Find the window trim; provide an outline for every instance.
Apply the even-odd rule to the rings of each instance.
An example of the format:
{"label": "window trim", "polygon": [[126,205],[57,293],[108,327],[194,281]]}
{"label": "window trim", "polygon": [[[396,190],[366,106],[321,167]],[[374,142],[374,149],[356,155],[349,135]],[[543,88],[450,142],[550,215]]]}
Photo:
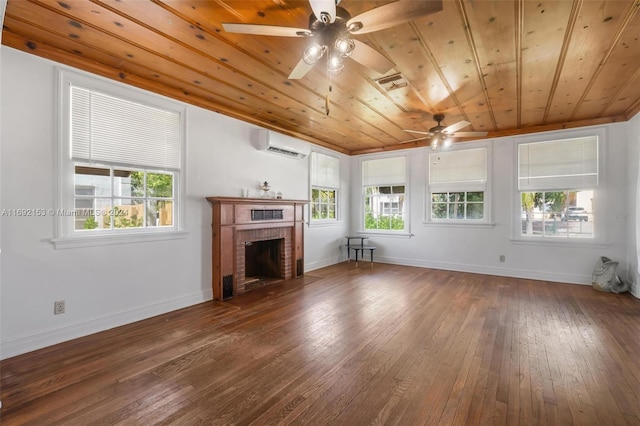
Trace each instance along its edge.
{"label": "window trim", "polygon": [[[77,162],[71,159],[70,132],[70,96],[68,87],[71,82],[117,97],[157,108],[175,111],[180,114],[181,158],[180,170],[174,171],[175,187],[174,201],[175,205],[174,216],[174,225],[170,227],[157,227],[105,230],[94,232],[75,232],[73,221],[67,216],[54,214],[54,236],[51,240],[56,249],[95,246],[183,238],[188,234],[184,231],[185,205],[185,165],[187,109],[184,104],[149,92],[88,74],[57,67],[57,88],[56,99],[57,121],[57,141],[55,149],[56,163],[54,169],[55,177],[54,182],[54,211],[74,210],[74,169]],[[133,165],[114,164],[108,165],[129,168]],[[139,169],[147,169],[141,165]]]}
{"label": "window trim", "polygon": [[[606,126],[592,126],[589,127],[524,135],[513,138],[513,159],[511,217],[511,235],[510,242],[515,243],[556,247],[560,246],[571,247],[583,247],[606,248],[610,246],[607,233],[608,213],[605,204],[604,192],[602,188],[606,187],[607,181],[606,171],[607,159],[607,146],[609,142],[609,132]],[[574,237],[532,236],[522,235],[521,202],[521,192],[550,192],[549,190],[539,191],[520,191],[518,183],[519,146],[522,144],[580,138],[590,136],[598,136],[598,185],[592,188],[594,195],[593,211],[598,213],[594,215],[594,238]],[[579,190],[574,188],[566,188],[565,191],[574,191]]]}
{"label": "window trim", "polygon": [[[340,198],[342,194],[341,187],[340,188],[342,181],[340,177],[342,164],[339,157],[330,153],[312,149],[308,162],[309,166],[309,195],[308,218],[308,226],[312,227],[315,226],[335,226],[342,222],[342,206],[343,202]],[[338,161],[339,179],[339,186],[335,188],[327,186],[312,185],[312,161],[314,153],[334,158]],[[313,202],[312,193],[313,189],[328,190],[335,190],[335,219],[314,219],[312,216],[312,206]]]}
{"label": "window trim", "polygon": [[[481,140],[483,141],[463,142],[455,143],[447,152],[459,151],[484,148],[486,153],[486,180],[484,192],[484,219],[436,219],[432,218],[432,196],[429,171],[428,167],[425,179],[425,194],[423,226],[454,227],[468,227],[491,228],[495,227],[493,220],[492,195],[493,177],[493,165],[492,140]],[[434,152],[428,151],[426,158],[427,163],[430,161],[429,156]],[[468,189],[463,192],[479,192],[472,189]]]}
{"label": "window trim", "polygon": [[[359,182],[360,192],[358,204],[358,208],[359,216],[358,222],[360,230],[356,232],[359,234],[389,236],[408,237],[412,236],[411,231],[411,221],[410,217],[411,209],[411,201],[410,196],[411,192],[410,178],[411,174],[410,165],[410,156],[406,153],[398,154],[398,152],[380,155],[372,155],[359,158]],[[364,161],[387,159],[388,158],[403,157],[405,162],[405,176],[404,183],[401,185],[405,187],[404,195],[405,199],[404,206],[404,225],[404,230],[365,229],[365,217],[364,206],[365,188],[363,180],[364,166]],[[401,186],[394,182],[393,184],[382,184],[376,186]]]}
{"label": "window trim", "polygon": [[310,198],[309,213],[309,222],[315,225],[325,224],[325,225],[337,223],[340,221],[340,215],[339,211],[340,205],[339,200],[340,192],[339,188],[334,188],[324,187],[312,185],[310,189],[311,194],[313,190],[328,191],[335,191],[335,218],[318,219],[314,219],[311,212],[312,206],[314,202],[312,194]]}

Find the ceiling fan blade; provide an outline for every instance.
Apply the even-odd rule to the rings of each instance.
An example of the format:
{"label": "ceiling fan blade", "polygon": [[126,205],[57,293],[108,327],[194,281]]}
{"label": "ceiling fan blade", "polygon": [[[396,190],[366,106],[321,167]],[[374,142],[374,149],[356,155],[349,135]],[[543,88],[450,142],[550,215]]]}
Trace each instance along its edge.
{"label": "ceiling fan blade", "polygon": [[455,132],[458,130],[470,125],[471,123],[463,120],[456,123],[446,127],[441,131],[444,133],[450,134]]}
{"label": "ceiling fan blade", "polygon": [[451,134],[449,134],[449,136],[456,137],[474,137],[487,136],[488,132],[456,132]]}
{"label": "ceiling fan blade", "polygon": [[347,26],[352,34],[364,34],[384,29],[422,17],[442,10],[442,0],[400,0],[370,10],[362,13],[354,17],[347,22]]}
{"label": "ceiling fan blade", "polygon": [[364,43],[354,39],[355,47],[351,54],[350,58],[363,65],[368,68],[372,69],[380,74],[385,74],[396,65],[379,52]]}
{"label": "ceiling fan blade", "polygon": [[327,23],[334,23],[336,16],[336,4],[335,0],[308,0],[315,16],[319,21]]}
{"label": "ceiling fan blade", "polygon": [[288,78],[291,79],[300,79],[304,77],[313,67],[315,65],[310,65],[306,63],[302,58],[295,67],[290,74]]}
{"label": "ceiling fan blade", "polygon": [[289,27],[254,24],[231,23],[221,23],[226,32],[256,35],[274,36],[293,37],[304,37],[312,35],[311,30]]}
{"label": "ceiling fan blade", "polygon": [[426,140],[428,138],[427,136],[423,136],[423,137],[412,139],[404,141],[400,141],[399,144],[403,144],[413,142]]}
{"label": "ceiling fan blade", "polygon": [[433,133],[431,132],[422,131],[406,129],[403,129],[403,131],[411,133],[421,134],[422,135],[429,136],[433,136]]}

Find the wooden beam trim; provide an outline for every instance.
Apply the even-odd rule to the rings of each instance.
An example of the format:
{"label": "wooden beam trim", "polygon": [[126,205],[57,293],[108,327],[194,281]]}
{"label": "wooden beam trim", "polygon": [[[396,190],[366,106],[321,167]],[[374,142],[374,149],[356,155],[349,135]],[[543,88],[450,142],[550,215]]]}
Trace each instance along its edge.
{"label": "wooden beam trim", "polygon": [[[497,130],[497,123],[488,91],[486,82],[484,78],[480,63],[479,55],[475,41],[471,32],[471,26],[463,0],[458,0],[457,3],[458,9],[463,23],[465,35],[470,46],[474,62],[485,100],[485,104],[491,120],[494,129]],[[464,113],[465,120],[470,121],[466,116]],[[456,98],[456,103],[458,102]]]}
{"label": "wooden beam trim", "polygon": [[524,8],[525,10],[524,0],[517,0],[515,7],[516,35],[515,33],[516,53],[516,97],[517,101],[516,108],[516,121],[517,119],[516,127],[519,128],[522,124],[522,109],[523,61],[522,47],[523,45],[524,17]]}
{"label": "wooden beam trim", "polygon": [[628,120],[632,119],[634,116],[640,112],[640,99],[636,100],[624,113],[625,118]]}
{"label": "wooden beam trim", "polygon": [[544,114],[542,120],[542,124],[546,123],[548,119],[556,91],[557,90],[560,78],[568,52],[568,50],[570,43],[581,8],[582,8],[583,0],[574,0],[571,11],[561,50],[556,68]]}
{"label": "wooden beam trim", "polygon": [[640,8],[640,2],[635,2],[631,4],[623,21],[619,26],[612,40],[603,57],[599,62],[598,66],[589,81],[574,109],[570,117],[572,121],[576,116],[579,109],[601,73],[627,28],[638,12]]}
{"label": "wooden beam trim", "polygon": [[[621,115],[615,116],[603,117],[595,119],[590,119],[578,121],[557,123],[543,125],[524,128],[490,132],[487,136],[483,137],[464,139],[453,143],[467,142],[481,140],[493,139],[511,136],[517,136],[526,134],[553,131],[598,125],[624,122],[631,119]],[[428,146],[427,142],[415,141],[415,142],[384,147],[379,149],[375,148],[359,150],[354,150],[349,152],[350,155],[359,155],[415,148],[424,147]],[[640,99],[637,103],[640,110]]]}
{"label": "wooden beam trim", "polygon": [[[640,79],[640,67],[629,80],[619,89],[615,93],[604,106],[602,110],[600,111],[598,115],[604,115],[615,102],[621,94],[632,86],[635,81]],[[634,105],[640,103],[640,98],[633,104],[632,104],[630,108],[625,111],[625,116],[631,110],[632,110]]]}
{"label": "wooden beam trim", "polygon": [[[414,22],[410,22],[410,26],[412,30],[416,35],[416,37],[425,54],[429,59],[433,66],[433,67],[441,81],[446,88],[451,98],[465,120],[469,121],[469,117],[463,109],[461,104],[448,80],[442,71],[441,68],[432,51],[429,47],[421,33]],[[430,113],[434,114],[442,111],[434,111],[432,107]],[[426,105],[429,106],[428,102]]]}

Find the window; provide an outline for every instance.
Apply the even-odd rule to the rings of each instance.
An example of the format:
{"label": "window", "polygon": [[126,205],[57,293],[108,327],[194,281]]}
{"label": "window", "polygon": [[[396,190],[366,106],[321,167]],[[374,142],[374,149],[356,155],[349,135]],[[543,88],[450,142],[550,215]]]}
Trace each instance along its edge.
{"label": "window", "polygon": [[311,193],[311,221],[336,221],[338,218],[337,202],[340,183],[340,176],[339,172],[340,164],[339,159],[335,157],[315,152],[312,152],[310,157]]}
{"label": "window", "polygon": [[145,170],[129,170],[106,166],[100,167],[76,164],[75,169],[75,210],[74,215],[76,231],[85,230],[109,230],[126,228],[165,227],[173,227],[174,177],[172,173]]}
{"label": "window", "polygon": [[586,136],[578,138],[530,143],[522,143],[518,145],[518,180],[520,207],[520,236],[540,237],[594,238],[595,234],[593,206],[595,190],[598,184],[598,136]]}
{"label": "window", "polygon": [[433,153],[429,155],[429,199],[430,205],[427,209],[430,213],[430,220],[439,222],[456,221],[468,222],[488,221],[486,189],[487,179],[487,148],[475,148],[462,150]]}
{"label": "window", "polygon": [[405,184],[406,180],[406,161],[405,156],[362,161],[363,183],[363,192],[364,230],[397,231],[407,231]]}
{"label": "window", "polygon": [[61,71],[62,123],[59,187],[59,208],[56,213],[59,237],[110,235],[178,230],[179,181],[181,169],[182,135],[182,110],[177,108],[174,103],[88,77]]}

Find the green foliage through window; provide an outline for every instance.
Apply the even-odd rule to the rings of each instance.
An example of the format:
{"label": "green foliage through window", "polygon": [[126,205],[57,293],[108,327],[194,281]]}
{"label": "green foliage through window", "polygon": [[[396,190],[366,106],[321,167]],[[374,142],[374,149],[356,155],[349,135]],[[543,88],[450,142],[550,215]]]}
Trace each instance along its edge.
{"label": "green foliage through window", "polygon": [[75,165],[75,230],[96,230],[169,226],[173,226],[174,178],[174,174],[141,170],[129,170],[107,166],[83,165]]}
{"label": "green foliage through window", "polygon": [[337,220],[337,189],[331,189],[313,187],[311,193],[312,193],[311,202],[311,220]]}
{"label": "green foliage through window", "polygon": [[475,220],[482,220],[484,217],[484,192],[480,191],[470,192],[448,192],[432,193],[431,196],[432,201],[431,205],[432,219]]}
{"label": "green foliage through window", "polygon": [[397,186],[373,186],[365,187],[364,204],[364,229],[369,230],[383,230],[400,231],[405,229],[404,207],[405,205],[405,188],[402,184]]}
{"label": "green foliage through window", "polygon": [[557,237],[594,238],[594,216],[592,207],[593,197],[593,190],[586,191],[560,191],[538,192],[521,192],[521,235],[536,237]]}

